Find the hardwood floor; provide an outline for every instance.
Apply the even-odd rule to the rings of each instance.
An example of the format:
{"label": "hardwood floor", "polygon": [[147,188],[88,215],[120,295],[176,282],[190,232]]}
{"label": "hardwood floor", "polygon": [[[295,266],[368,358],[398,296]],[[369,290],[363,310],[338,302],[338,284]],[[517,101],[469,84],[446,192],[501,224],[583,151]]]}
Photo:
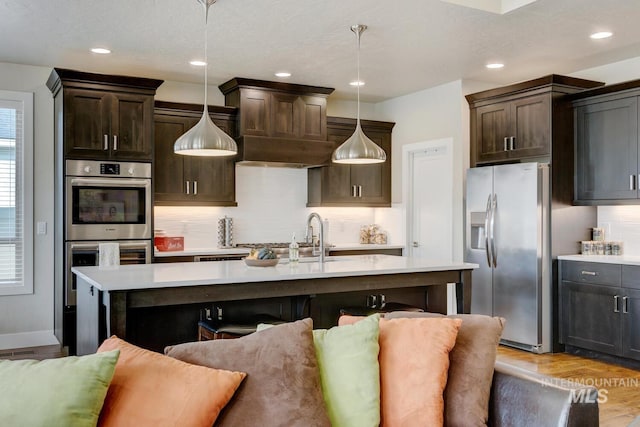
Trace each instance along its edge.
{"label": "hardwood floor", "polygon": [[500,346],[498,353],[498,360],[532,371],[558,378],[579,381],[602,390],[606,389],[606,402],[599,404],[600,426],[607,427],[617,427],[628,426],[640,413],[640,371],[564,353],[545,354],[539,355],[503,346]]}

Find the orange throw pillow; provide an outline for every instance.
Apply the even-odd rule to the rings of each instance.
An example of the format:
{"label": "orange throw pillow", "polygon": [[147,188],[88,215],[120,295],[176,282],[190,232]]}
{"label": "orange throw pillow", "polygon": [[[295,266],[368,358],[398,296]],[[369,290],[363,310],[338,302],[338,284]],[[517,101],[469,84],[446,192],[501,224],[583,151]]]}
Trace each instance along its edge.
{"label": "orange throw pillow", "polygon": [[[446,318],[420,318],[384,319],[380,320],[379,342],[380,346],[379,358],[381,385],[381,426],[388,427],[421,425],[426,426],[444,425],[444,402],[443,395],[447,382],[449,363],[449,353],[454,346],[462,320]],[[339,325],[353,323],[363,318],[354,316],[340,316]]]}
{"label": "orange throw pillow", "polygon": [[123,427],[134,426],[174,426],[178,425],[212,427],[220,412],[233,396],[236,390],[245,377],[245,373],[228,371],[193,365],[135,346],[114,336],[104,341],[97,352],[120,349],[120,356],[103,406],[98,425]]}

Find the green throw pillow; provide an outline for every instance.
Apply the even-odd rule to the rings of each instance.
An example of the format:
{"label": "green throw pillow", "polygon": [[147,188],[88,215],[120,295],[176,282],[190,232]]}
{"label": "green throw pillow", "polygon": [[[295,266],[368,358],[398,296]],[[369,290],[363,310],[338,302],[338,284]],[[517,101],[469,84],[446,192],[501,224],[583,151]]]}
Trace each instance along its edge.
{"label": "green throw pillow", "polygon": [[379,315],[375,314],[355,324],[335,327],[328,330],[313,330],[323,395],[331,423],[333,427],[377,427],[380,423],[380,389],[378,355]]}
{"label": "green throw pillow", "polygon": [[96,426],[101,409],[111,381],[119,354],[119,350],[78,357],[74,356],[40,361],[33,360],[5,361],[0,360],[0,387],[2,391],[0,401],[0,426],[58,427],[69,427]]}

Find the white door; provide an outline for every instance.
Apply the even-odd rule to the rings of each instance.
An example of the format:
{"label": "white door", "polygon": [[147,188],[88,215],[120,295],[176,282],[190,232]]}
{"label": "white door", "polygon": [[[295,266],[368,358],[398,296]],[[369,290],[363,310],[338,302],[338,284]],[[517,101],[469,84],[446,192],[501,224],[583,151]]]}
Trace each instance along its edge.
{"label": "white door", "polygon": [[453,262],[453,174],[452,139],[443,139],[404,146],[406,163],[403,168],[406,172],[407,189],[406,193],[407,213],[407,245],[409,255],[426,258],[439,262]]}
{"label": "white door", "polygon": [[[448,138],[407,145],[403,146],[403,194],[407,209],[407,253],[411,256],[427,258],[435,262],[448,263],[453,262],[453,166],[452,139]],[[447,294],[447,314],[457,313],[455,284],[449,284]]]}

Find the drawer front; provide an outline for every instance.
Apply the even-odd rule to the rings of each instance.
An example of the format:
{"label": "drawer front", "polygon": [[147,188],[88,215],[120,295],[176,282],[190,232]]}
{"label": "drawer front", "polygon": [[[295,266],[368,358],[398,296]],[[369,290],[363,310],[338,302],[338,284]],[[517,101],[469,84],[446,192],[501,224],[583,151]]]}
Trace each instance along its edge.
{"label": "drawer front", "polygon": [[640,266],[628,265],[622,265],[622,286],[627,288],[640,289]]}
{"label": "drawer front", "polygon": [[562,279],[579,283],[585,283],[605,285],[619,287],[621,286],[621,265],[617,264],[598,263],[571,261],[563,261],[562,266]]}

